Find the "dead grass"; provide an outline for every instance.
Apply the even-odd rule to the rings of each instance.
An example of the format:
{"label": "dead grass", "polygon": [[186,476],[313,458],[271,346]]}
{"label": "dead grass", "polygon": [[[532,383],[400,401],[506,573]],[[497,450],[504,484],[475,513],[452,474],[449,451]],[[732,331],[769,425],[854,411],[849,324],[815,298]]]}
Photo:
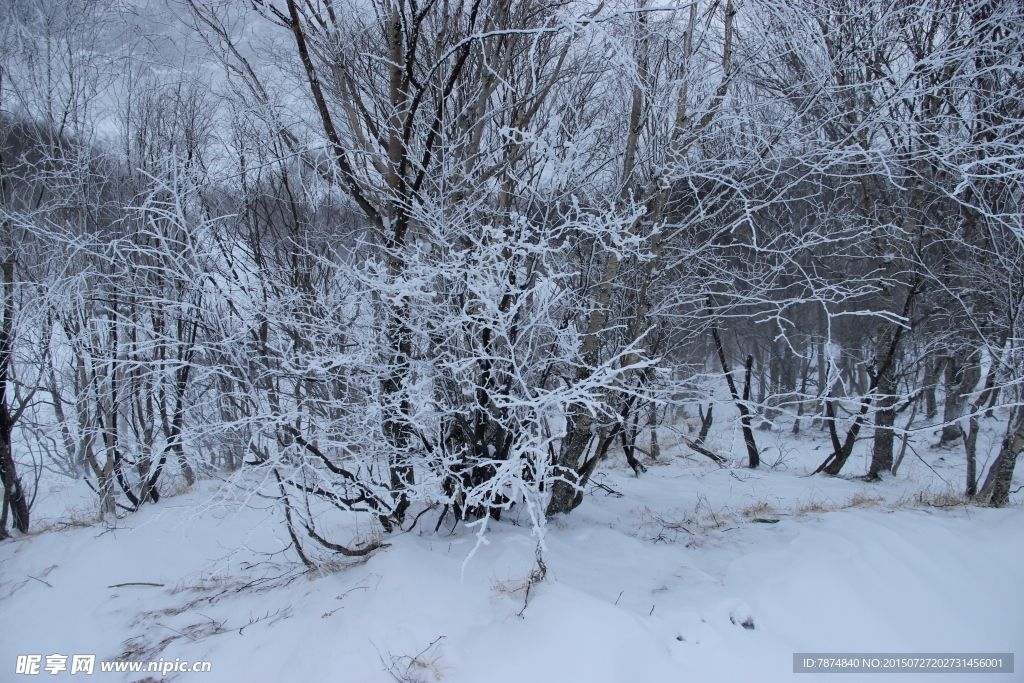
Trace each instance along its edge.
{"label": "dead grass", "polygon": [[[686,540],[685,547],[700,547],[706,541],[714,539],[709,533],[719,530],[727,531],[738,528],[741,520],[733,510],[726,508],[715,509],[704,495],[700,495],[692,512],[681,515],[677,514],[657,513],[645,506],[633,510],[640,522],[634,535],[646,541],[671,543]],[[747,509],[754,511],[761,509],[758,504]],[[761,514],[755,511],[751,514]]]}
{"label": "dead grass", "polygon": [[951,489],[946,489],[935,492],[929,489],[926,489],[917,493],[914,497],[914,504],[923,506],[945,508],[967,506],[972,501],[964,495]]}
{"label": "dead grass", "polygon": [[878,493],[862,490],[852,495],[845,503],[839,504],[824,500],[813,498],[806,502],[793,504],[789,509],[799,513],[821,513],[853,508],[873,508],[883,506],[889,510],[901,510],[924,507],[949,508],[971,505],[972,501],[960,492],[947,488],[936,490],[926,488],[922,490],[906,492],[894,500],[888,499]]}
{"label": "dead grass", "polygon": [[[10,589],[6,597],[9,597],[22,587],[28,584],[33,580],[44,584],[52,588],[51,584],[44,579],[51,572],[59,566],[54,564],[37,573],[39,575],[30,575],[22,581],[15,583]],[[14,552],[20,551],[21,547]]]}
{"label": "dead grass", "polygon": [[840,506],[841,508],[862,507],[876,507],[885,502],[885,498],[876,494],[872,494],[865,490],[855,493],[850,497],[845,505]]}
{"label": "dead grass", "polygon": [[87,507],[69,508],[61,517],[40,519],[34,522],[24,537],[32,537],[52,531],[64,531],[69,529],[90,527],[101,522],[102,518],[95,506]]}
{"label": "dead grass", "polygon": [[[197,596],[180,604],[157,610],[139,612],[131,625],[139,634],[125,641],[120,658],[126,660],[155,659],[168,645],[182,638],[197,642],[208,637],[235,631],[243,633],[244,629],[257,623],[269,625],[293,615],[289,606],[259,616],[251,615],[248,623],[233,623],[219,622],[195,611],[200,608],[207,608],[229,597],[248,592],[259,593],[288,585],[301,575],[293,572],[279,577],[262,578],[248,581],[238,578],[200,576],[190,582],[183,582],[163,592],[169,595],[185,593],[201,593]],[[173,627],[164,623],[191,612],[195,612],[204,620],[191,624]]]}
{"label": "dead grass", "polygon": [[777,509],[766,501],[760,501],[752,505],[746,507],[741,511],[743,516],[750,518],[759,518],[769,516],[777,513]]}
{"label": "dead grass", "polygon": [[429,676],[435,680],[441,680],[444,675],[444,671],[449,668],[441,663],[442,656],[440,645],[445,636],[440,636],[423,650],[415,655],[393,655],[389,652],[385,655],[379,655],[387,673],[401,683],[427,683],[425,676]]}
{"label": "dead grass", "polygon": [[836,510],[837,506],[833,503],[813,498],[806,502],[800,503],[794,503],[790,508],[798,513],[809,514],[814,514],[828,512]]}
{"label": "dead grass", "polygon": [[339,556],[335,557],[328,557],[324,559],[318,559],[314,570],[308,571],[305,575],[308,580],[315,580],[326,575],[335,574],[366,563],[374,556],[372,552],[362,556],[352,557]]}
{"label": "dead grass", "polygon": [[492,592],[492,598],[510,597],[514,599],[523,599],[531,584],[527,578],[499,580],[496,576],[492,578],[491,588]]}
{"label": "dead grass", "polygon": [[193,490],[193,486],[188,484],[184,478],[175,478],[169,482],[165,483],[165,487],[160,490],[161,497],[174,497],[182,495]]}

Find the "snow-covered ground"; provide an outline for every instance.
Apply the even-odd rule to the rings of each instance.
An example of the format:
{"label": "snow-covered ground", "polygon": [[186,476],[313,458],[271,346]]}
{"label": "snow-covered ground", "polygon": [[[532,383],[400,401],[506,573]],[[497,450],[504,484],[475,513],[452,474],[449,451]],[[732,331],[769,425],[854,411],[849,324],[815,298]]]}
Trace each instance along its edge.
{"label": "snow-covered ground", "polygon": [[[98,659],[210,661],[211,673],[167,673],[166,681],[284,682],[295,681],[603,682],[878,680],[876,674],[793,674],[794,652],[1013,652],[1024,656],[1024,508],[968,508],[944,494],[961,487],[963,450],[919,449],[908,455],[899,476],[874,485],[848,478],[806,477],[828,451],[825,437],[815,429],[800,435],[757,433],[772,470],[720,469],[663,434],[663,458],[638,479],[616,459],[598,473],[584,504],[569,516],[550,521],[545,538],[547,576],[526,595],[538,545],[524,514],[489,523],[488,542],[466,561],[476,542],[475,530],[447,524],[435,533],[436,512],[428,512],[413,531],[388,537],[389,547],[362,561],[341,562],[321,572],[303,572],[287,547],[284,527],[271,509],[220,502],[213,481],[107,526],[93,524],[85,488],[57,488],[41,497],[35,532],[0,545],[0,680],[161,680],[161,675],[113,673],[15,675],[18,654],[96,654]],[[1024,680],[1019,661],[1016,674],[943,674],[937,680]],[[720,452],[743,452],[730,427],[711,440]],[[932,680],[935,675],[890,673],[884,680]],[[866,470],[862,455],[847,465],[850,476]],[[355,528],[337,527],[332,538],[352,538]]]}

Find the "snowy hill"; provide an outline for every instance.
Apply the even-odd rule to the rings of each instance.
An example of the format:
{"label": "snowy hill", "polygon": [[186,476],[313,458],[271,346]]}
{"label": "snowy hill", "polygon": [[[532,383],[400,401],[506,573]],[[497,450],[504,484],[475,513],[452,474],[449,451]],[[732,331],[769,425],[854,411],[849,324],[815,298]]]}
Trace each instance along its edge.
{"label": "snowy hill", "polygon": [[[920,462],[909,465],[904,476],[868,487],[856,480],[800,476],[819,452],[806,436],[785,470],[757,472],[717,468],[709,461],[687,459],[675,448],[638,479],[621,464],[603,472],[578,511],[550,523],[544,538],[547,575],[529,590],[537,540],[515,517],[488,524],[486,541],[468,561],[478,530],[448,523],[435,533],[436,514],[426,513],[414,530],[386,538],[390,546],[366,558],[306,572],[289,550],[283,525],[254,500],[248,507],[218,502],[214,481],[119,520],[117,527],[62,525],[0,545],[0,608],[5,626],[0,652],[5,681],[32,678],[12,675],[17,655],[94,653],[103,660],[211,661],[209,673],[95,673],[96,679],[247,682],[324,681],[565,681],[614,682],[834,680],[831,675],[792,674],[793,652],[1019,652],[1024,631],[1024,593],[1019,568],[1024,539],[1024,510],[951,506],[932,484],[936,476]],[[974,680],[974,674],[948,674],[942,681]],[[894,680],[929,680],[926,674],[907,674]],[[67,495],[52,495],[51,505],[67,504]],[[851,674],[842,680],[868,680],[873,674]],[[929,451],[940,473],[942,451]],[[64,670],[52,680],[80,679]],[[993,675],[993,680],[1019,680],[1013,675]]]}

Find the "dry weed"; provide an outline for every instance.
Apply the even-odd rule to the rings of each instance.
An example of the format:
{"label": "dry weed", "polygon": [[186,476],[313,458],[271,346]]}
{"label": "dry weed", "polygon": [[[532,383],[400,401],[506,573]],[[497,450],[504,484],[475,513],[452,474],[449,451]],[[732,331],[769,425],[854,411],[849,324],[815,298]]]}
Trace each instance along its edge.
{"label": "dry weed", "polygon": [[776,513],[777,511],[775,507],[765,501],[760,501],[752,505],[746,507],[742,510],[742,514],[746,517],[751,518],[768,516]]}
{"label": "dry weed", "polygon": [[832,503],[813,498],[803,503],[794,503],[792,509],[799,513],[809,514],[829,512],[835,510],[836,506]]}
{"label": "dry weed", "polygon": [[961,493],[948,488],[937,492],[926,489],[918,492],[914,497],[914,503],[918,505],[943,508],[965,506],[969,504],[970,500]]}
{"label": "dry weed", "polygon": [[873,495],[866,491],[860,491],[851,496],[843,508],[858,507],[874,507],[886,501],[883,496]]}
{"label": "dry weed", "polygon": [[440,636],[418,654],[412,656],[406,655],[394,655],[387,653],[386,658],[378,652],[385,671],[400,683],[425,683],[424,675],[431,674],[434,680],[442,680],[444,670],[449,668],[439,663],[441,659],[440,644],[445,636]]}
{"label": "dry weed", "polygon": [[530,581],[524,578],[520,579],[510,579],[503,581],[493,576],[491,586],[492,594],[491,598],[499,598],[507,596],[516,599],[521,599],[530,586]]}

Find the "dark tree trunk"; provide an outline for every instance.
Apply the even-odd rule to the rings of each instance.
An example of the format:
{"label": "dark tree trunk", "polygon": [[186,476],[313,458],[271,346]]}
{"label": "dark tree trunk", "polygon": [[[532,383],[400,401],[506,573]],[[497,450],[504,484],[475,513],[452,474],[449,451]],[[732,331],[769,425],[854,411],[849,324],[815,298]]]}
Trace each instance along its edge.
{"label": "dark tree trunk", "polygon": [[11,453],[8,431],[8,438],[0,436],[0,480],[4,488],[3,501],[3,509],[0,515],[0,540],[8,537],[7,526],[7,519],[9,510],[13,527],[23,533],[28,531],[30,518],[27,497],[17,473]]}
{"label": "dark tree trunk", "polygon": [[633,399],[629,399],[625,404],[620,417],[620,436],[623,449],[627,462],[637,478],[641,472],[646,472],[646,468],[638,461],[635,454],[636,450],[636,439],[639,433],[639,412],[634,412],[631,416]]}
{"label": "dark tree trunk", "polygon": [[[907,328],[902,326],[888,327],[889,331],[876,346],[875,357],[875,371],[870,377],[869,389],[862,398],[859,412],[847,435],[845,442],[840,447],[835,425],[834,407],[828,402],[827,407],[830,424],[829,428],[833,445],[833,452],[813,473],[823,472],[830,475],[838,475],[852,453],[853,447],[871,404],[871,396],[879,387],[879,381],[891,376],[897,353],[902,337]],[[904,302],[902,314],[904,319],[908,318],[911,307],[918,290],[919,281],[910,287]],[[892,464],[892,445],[891,438],[893,422],[888,422],[888,429],[890,440],[888,447],[888,465],[891,470]],[[890,390],[885,395],[892,395]]]}
{"label": "dark tree trunk", "polygon": [[873,441],[872,459],[867,477],[870,482],[880,479],[882,472],[891,472],[894,460],[894,435],[893,428],[895,421],[895,412],[892,408],[895,402],[895,397],[888,395],[881,398],[879,403],[885,406],[877,411],[875,417],[875,429]]}
{"label": "dark tree trunk", "polygon": [[943,446],[959,438],[961,434],[960,426],[956,421],[960,416],[957,403],[959,386],[963,379],[963,368],[961,362],[955,355],[947,356],[944,373],[945,396],[943,410],[943,420],[944,424],[940,437],[939,446]]}
{"label": "dark tree trunk", "polygon": [[648,425],[651,431],[651,439],[650,456],[652,460],[657,460],[661,456],[660,445],[658,435],[658,408],[656,404],[652,403],[650,409],[649,420]]}
{"label": "dark tree trunk", "polygon": [[966,456],[966,479],[965,496],[972,497],[977,495],[977,464],[976,447],[979,428],[978,419],[976,415],[971,415],[969,422],[969,431],[964,437],[964,441]]}
{"label": "dark tree trunk", "polygon": [[925,369],[923,381],[924,387],[924,394],[926,409],[926,419],[933,419],[937,413],[936,387],[940,373],[941,374],[945,360],[944,356],[933,361],[924,363]]}
{"label": "dark tree trunk", "polygon": [[[13,278],[13,261],[9,257],[0,267],[3,278],[3,319],[0,323],[0,482],[4,488],[3,503],[3,511],[0,515],[0,538],[6,537],[6,512],[10,510],[11,520],[15,528],[23,533],[28,531],[29,523],[29,508],[27,498],[18,474],[11,447],[11,437],[14,421],[9,404],[7,388],[11,369],[14,304],[12,288]],[[6,233],[10,226],[6,221],[4,227]],[[10,249],[11,245],[7,243],[6,247]]]}
{"label": "dark tree trunk", "polygon": [[[769,348],[769,358],[767,363],[762,364],[758,401],[759,406],[763,406],[764,419],[757,429],[764,431],[770,431],[780,412],[777,407],[781,385],[781,361],[777,345],[774,341]],[[766,364],[768,369],[766,374],[764,368]]]}
{"label": "dark tree trunk", "polygon": [[994,367],[988,371],[984,389],[978,399],[971,408],[970,412],[968,433],[963,434],[966,457],[967,458],[965,495],[972,497],[977,496],[977,440],[980,429],[980,423],[979,416],[990,396],[995,393],[995,375]]}
{"label": "dark tree trunk", "polygon": [[1000,507],[1008,504],[1011,484],[1016,461],[1024,447],[1024,409],[1018,408],[1010,422],[998,456],[991,466],[988,474],[979,494],[980,501],[989,505]]}
{"label": "dark tree trunk", "polygon": [[900,435],[901,443],[901,447],[900,452],[894,463],[891,471],[894,476],[897,474],[898,470],[904,459],[908,445],[909,437],[909,430],[915,419],[917,408],[916,403],[912,408],[910,416],[904,428],[904,433]]}
{"label": "dark tree trunk", "polygon": [[[12,369],[13,351],[13,318],[15,310],[13,285],[14,281],[14,240],[11,233],[12,227],[10,219],[6,219],[0,224],[2,247],[5,252],[0,269],[2,277],[2,320],[0,324],[0,484],[3,488],[3,500],[0,515],[0,539],[7,538],[7,519],[9,510],[15,528],[24,533],[29,528],[29,507],[26,495],[18,474],[11,447],[11,436],[16,418],[12,414],[7,387]],[[6,211],[8,207],[8,186],[3,157],[0,149],[0,210]],[[4,72],[0,67],[0,102],[2,102]]]}
{"label": "dark tree trunk", "polygon": [[797,413],[792,430],[793,435],[799,434],[801,426],[801,419],[804,413],[804,407],[806,396],[808,380],[812,359],[812,348],[809,342],[807,349],[808,357],[803,369],[799,394],[797,397],[798,402]]}
{"label": "dark tree trunk", "polygon": [[939,445],[943,446],[959,438],[964,433],[959,421],[964,414],[967,402],[966,397],[974,388],[980,377],[980,366],[975,356],[965,360],[960,353],[948,359],[945,375],[946,393],[944,404],[943,427]]}
{"label": "dark tree trunk", "polygon": [[839,474],[851,454],[858,435],[864,421],[864,417],[870,406],[870,397],[862,398],[860,411],[855,419],[854,423],[848,431],[845,441],[841,444],[838,437],[834,404],[830,401],[826,403],[826,417],[834,452],[815,470],[814,474],[821,472],[834,476]]}
{"label": "dark tree trunk", "polygon": [[698,405],[698,409],[701,420],[701,428],[695,443],[703,445],[711,427],[713,422],[713,404],[709,403],[708,409],[706,413],[703,411],[702,406]]}
{"label": "dark tree trunk", "polygon": [[887,328],[878,346],[878,362],[876,367],[882,367],[875,382],[879,397],[876,404],[875,425],[871,463],[866,479],[873,482],[881,478],[881,472],[891,472],[894,460],[894,438],[893,427],[896,415],[894,409],[895,404],[896,376],[894,362],[885,363],[885,355],[892,342],[892,331],[890,323],[883,323]]}
{"label": "dark tree trunk", "polygon": [[753,355],[748,355],[745,368],[744,392],[741,400],[729,368],[723,345],[717,328],[712,327],[712,334],[716,347],[721,366],[734,401],[739,409],[743,435],[748,455],[748,467],[753,468],[759,467],[759,456],[751,425],[751,416],[747,404],[749,400],[753,360]]}

